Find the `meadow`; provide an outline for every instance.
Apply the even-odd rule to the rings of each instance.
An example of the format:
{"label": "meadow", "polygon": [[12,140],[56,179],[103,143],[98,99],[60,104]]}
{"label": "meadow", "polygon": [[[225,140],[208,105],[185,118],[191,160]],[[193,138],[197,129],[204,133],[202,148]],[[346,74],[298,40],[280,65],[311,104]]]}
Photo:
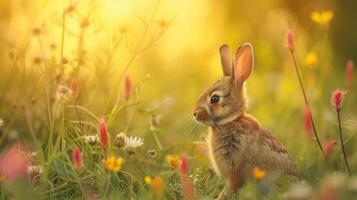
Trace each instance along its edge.
{"label": "meadow", "polygon": [[235,194],[228,194],[225,199],[318,199],[323,200],[354,199],[357,194],[357,99],[355,73],[357,41],[352,8],[357,4],[333,1],[317,1],[302,2],[274,0],[267,3],[263,0],[214,2],[205,0],[192,1],[188,0],[97,0],[91,1],[16,0],[0,1],[0,199],[215,199],[225,186],[225,181],[214,172],[207,155],[206,138],[208,127],[195,121],[192,112],[201,93],[212,83],[222,77],[219,54],[220,45],[226,43],[234,50],[246,41],[253,44],[255,56],[254,70],[246,84],[249,100],[248,113],[252,114],[284,144],[297,166],[300,181],[290,182],[284,180],[268,194],[262,195],[257,190],[257,185],[267,176],[264,170],[251,171],[254,178],[249,181]]}

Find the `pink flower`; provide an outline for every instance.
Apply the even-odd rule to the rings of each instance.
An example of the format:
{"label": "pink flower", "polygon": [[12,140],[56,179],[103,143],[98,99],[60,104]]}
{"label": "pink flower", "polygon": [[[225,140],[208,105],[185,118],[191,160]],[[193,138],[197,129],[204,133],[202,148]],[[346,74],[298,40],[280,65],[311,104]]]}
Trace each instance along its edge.
{"label": "pink flower", "polygon": [[193,184],[188,177],[188,159],[187,155],[182,155],[181,158],[182,162],[181,167],[181,175],[180,177],[182,185],[182,195],[184,198],[182,199],[195,199],[195,193]]}
{"label": "pink flower", "polygon": [[312,123],[312,116],[310,111],[308,107],[306,106],[305,106],[303,115],[304,121],[304,125],[306,132],[310,138],[312,135],[313,128]]}
{"label": "pink flower", "polygon": [[327,160],[330,156],[332,154],[334,145],[338,144],[337,143],[336,140],[332,139],[327,139],[325,142],[323,150],[324,155]]}
{"label": "pink flower", "polygon": [[341,110],[342,102],[344,98],[344,96],[346,93],[346,92],[339,90],[341,89],[337,89],[332,93],[331,98],[331,103],[338,113]]}
{"label": "pink flower", "polygon": [[294,35],[294,34],[291,29],[288,29],[287,33],[286,31],[286,44],[287,46],[290,51],[294,51],[295,42]]}
{"label": "pink flower", "polygon": [[132,89],[132,85],[130,77],[126,74],[125,76],[124,85],[124,93],[125,91],[124,96],[125,100],[127,101],[130,97]]}
{"label": "pink flower", "polygon": [[73,96],[75,99],[78,95],[78,84],[76,80],[77,79],[72,79],[70,87],[72,91]]}
{"label": "pink flower", "polygon": [[346,82],[349,89],[353,88],[352,87],[353,81],[353,72],[354,64],[352,60],[348,60],[347,64],[346,65],[345,75],[346,77]]}
{"label": "pink flower", "polygon": [[72,161],[76,169],[79,170],[81,169],[82,163],[81,150],[77,147],[75,147],[72,151]]}
{"label": "pink flower", "polygon": [[28,158],[28,153],[24,150],[23,146],[18,144],[14,144],[0,156],[0,174],[4,176],[5,176],[6,180],[11,181],[15,180],[16,178],[23,177],[27,177],[28,175],[27,168],[30,162]]}
{"label": "pink flower", "polygon": [[104,118],[101,118],[99,122],[100,137],[102,145],[105,151],[108,149],[108,135],[106,122]]}

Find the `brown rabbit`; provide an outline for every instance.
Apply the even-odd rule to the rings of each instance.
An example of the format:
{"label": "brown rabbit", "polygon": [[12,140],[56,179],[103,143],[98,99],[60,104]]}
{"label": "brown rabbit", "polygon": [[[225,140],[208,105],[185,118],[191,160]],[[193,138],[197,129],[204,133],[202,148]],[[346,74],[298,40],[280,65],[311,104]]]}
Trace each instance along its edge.
{"label": "brown rabbit", "polygon": [[194,118],[198,121],[210,126],[210,130],[207,139],[211,162],[217,174],[227,178],[231,191],[236,192],[244,183],[248,179],[252,177],[253,169],[257,167],[267,172],[266,179],[276,182],[282,174],[295,179],[297,175],[296,166],[284,146],[266,129],[252,116],[246,113],[246,101],[244,85],[252,71],[253,65],[253,48],[250,43],[246,43],[236,50],[232,64],[228,45],[222,45],[220,48],[221,64],[223,69],[224,77],[214,83],[201,95],[193,112]]}

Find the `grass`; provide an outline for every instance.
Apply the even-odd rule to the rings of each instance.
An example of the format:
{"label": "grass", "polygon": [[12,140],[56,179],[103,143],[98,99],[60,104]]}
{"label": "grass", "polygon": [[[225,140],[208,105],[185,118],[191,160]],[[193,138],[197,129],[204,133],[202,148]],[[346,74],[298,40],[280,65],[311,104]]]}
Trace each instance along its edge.
{"label": "grass", "polygon": [[[160,20],[162,1],[157,1],[150,5],[146,15],[131,14],[130,23],[118,26],[98,22],[101,15],[96,7],[88,9],[76,4],[66,5],[55,21],[44,27],[39,26],[27,32],[27,36],[14,46],[1,45],[1,49],[10,54],[2,55],[0,89],[0,147],[3,157],[10,148],[21,146],[26,155],[27,165],[41,167],[40,171],[31,171],[27,177],[21,176],[12,181],[0,174],[0,199],[43,199],[181,199],[185,196],[181,155],[188,156],[188,185],[192,183],[197,199],[214,199],[224,187],[225,181],[217,176],[212,170],[204,148],[207,127],[193,121],[191,111],[200,93],[211,81],[219,78],[213,70],[201,66],[210,65],[208,61],[191,55],[184,59],[169,60],[170,52],[166,52],[163,43],[174,49],[179,42],[178,33],[169,31],[176,26],[176,17]],[[276,58],[262,56],[266,50],[258,43],[256,50],[257,67],[248,83],[248,92],[252,98],[249,112],[255,116],[284,143],[296,163],[300,178],[299,183],[290,183],[285,180],[271,192],[263,196],[258,191],[262,182],[251,180],[236,194],[228,194],[227,199],[300,199],[326,199],[331,198],[352,199],[356,192],[356,172],[357,160],[355,135],[357,130],[355,81],[350,87],[337,118],[329,101],[330,91],[346,85],[343,68],[331,68],[332,64],[344,65],[330,58],[333,51],[329,46],[327,38],[315,44],[320,59],[317,65],[312,67],[305,63],[303,57],[308,51],[302,47],[306,41],[297,39],[293,56],[295,64],[299,63],[299,83],[296,78],[288,50],[279,43],[275,43],[273,48],[284,53]],[[320,147],[316,145],[316,138],[307,135],[303,123],[303,98],[309,101],[310,110],[314,113],[314,128],[318,133]],[[125,148],[116,137],[121,131],[127,135],[145,139],[142,145]],[[105,164],[109,156],[123,159],[119,171]],[[73,163],[72,152],[77,146],[81,152],[81,168]],[[331,154],[326,155],[326,140],[341,138],[332,148]],[[278,63],[285,68],[264,67],[260,61],[265,59],[266,63]],[[101,141],[103,134],[108,135],[108,149],[103,148]],[[328,35],[328,23],[324,19],[321,31]],[[87,142],[85,136],[98,136],[93,142]],[[100,129],[100,119],[105,119],[105,131]],[[178,159],[168,162],[168,155],[177,155]],[[299,92],[299,84],[304,84],[304,97]],[[350,165],[351,177],[347,172],[345,160]],[[217,58],[214,67],[218,67],[218,52],[211,56]],[[175,35],[174,40],[168,40],[166,34]],[[182,61],[185,67],[177,67]],[[169,68],[172,64],[180,69]],[[340,147],[344,143],[343,154]],[[151,181],[144,181],[150,176]],[[296,31],[297,35],[304,32]],[[234,39],[235,46],[238,41]],[[171,162],[181,163],[176,165]]]}

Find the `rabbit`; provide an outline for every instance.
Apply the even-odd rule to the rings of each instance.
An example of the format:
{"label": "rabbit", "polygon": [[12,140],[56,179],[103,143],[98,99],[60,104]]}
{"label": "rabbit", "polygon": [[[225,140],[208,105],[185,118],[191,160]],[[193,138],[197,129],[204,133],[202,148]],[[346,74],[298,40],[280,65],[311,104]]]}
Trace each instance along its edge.
{"label": "rabbit", "polygon": [[246,109],[247,99],[244,84],[252,72],[254,61],[253,46],[249,43],[245,43],[237,49],[232,62],[230,56],[229,46],[225,44],[220,47],[220,58],[224,76],[219,80],[209,86],[207,90],[202,93],[198,100],[197,105],[193,112],[195,120],[211,127],[207,137],[208,149],[208,153],[213,167],[216,173],[226,179],[231,192],[235,193],[242,187],[245,182],[253,177],[253,169],[257,167],[265,171],[267,175],[263,180],[267,179],[266,185],[274,185],[280,179],[281,175],[285,175],[290,179],[297,180],[297,170],[294,162],[286,149],[270,131],[263,127],[253,116],[246,113]]}

